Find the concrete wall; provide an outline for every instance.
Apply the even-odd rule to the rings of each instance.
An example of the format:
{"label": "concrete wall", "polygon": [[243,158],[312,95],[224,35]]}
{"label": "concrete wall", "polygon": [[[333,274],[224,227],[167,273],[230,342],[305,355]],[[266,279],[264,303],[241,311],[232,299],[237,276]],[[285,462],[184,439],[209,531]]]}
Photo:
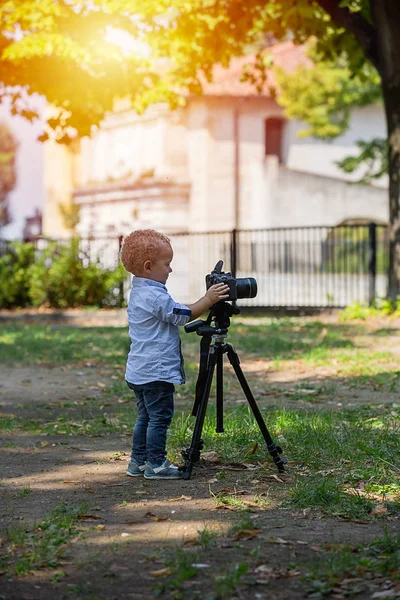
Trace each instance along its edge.
{"label": "concrete wall", "polygon": [[69,204],[72,200],[72,194],[75,183],[80,178],[80,170],[81,158],[79,144],[68,146],[49,141],[44,144],[44,165],[43,174],[45,193],[43,220],[43,232],[44,236],[56,238],[65,238],[70,236],[71,232],[65,229],[59,208],[59,204]]}
{"label": "concrete wall", "polygon": [[269,117],[281,115],[281,111],[273,101],[265,98],[248,98],[244,99],[226,98],[207,98],[191,99],[187,111],[189,175],[191,183],[190,214],[190,229],[194,231],[207,231],[228,230],[234,228],[235,202],[235,176],[234,113],[238,111],[238,136],[240,141],[239,194],[240,198],[239,227],[250,227],[254,224],[255,214],[252,203],[258,204],[253,192],[254,170],[257,165],[262,166],[264,159],[264,120]]}
{"label": "concrete wall", "polygon": [[333,162],[355,151],[355,140],[385,135],[383,109],[378,105],[355,110],[351,118],[349,131],[329,144],[310,138],[298,139],[295,134],[303,127],[301,123],[291,121],[286,124],[283,140],[283,160],[287,167],[282,167],[274,157],[265,157],[265,119],[282,115],[282,109],[270,98],[238,98],[198,97],[190,100],[186,109],[171,113],[164,106],[152,107],[142,117],[126,110],[107,116],[98,132],[81,141],[80,158],[70,155],[62,148],[52,148],[46,155],[46,186],[49,203],[45,221],[46,232],[56,231],[58,212],[56,203],[67,199],[72,189],[84,188],[94,183],[103,184],[112,180],[118,192],[118,181],[133,181],[146,170],[153,170],[158,182],[185,182],[190,187],[189,198],[179,192],[172,196],[161,191],[150,198],[139,186],[135,193],[116,193],[98,199],[94,190],[92,199],[86,195],[82,203],[80,232],[86,233],[94,227],[103,233],[124,233],[138,227],[159,227],[166,231],[212,231],[231,230],[235,225],[235,151],[234,134],[235,112],[238,116],[239,158],[239,221],[236,225],[242,229],[311,225],[334,225],[347,219],[360,218],[384,222],[388,220],[387,195],[384,180],[372,187],[346,183],[344,175]]}
{"label": "concrete wall", "polygon": [[136,178],[145,172],[153,171],[159,177],[182,179],[187,178],[186,155],[186,130],[180,119],[179,112],[171,114],[165,107],[151,107],[142,117],[131,111],[118,112],[109,115],[105,118],[98,130],[93,133],[92,137],[82,139],[82,168],[80,181],[76,182],[77,186],[83,186],[93,183],[101,183],[113,180]]}
{"label": "concrete wall", "polygon": [[166,190],[155,185],[150,190],[142,188],[119,193],[113,192],[102,194],[94,192],[92,196],[76,197],[75,201],[81,205],[80,216],[80,222],[77,229],[82,236],[112,236],[125,235],[136,229],[157,227],[166,232],[172,232],[186,231],[188,218],[188,189],[176,189]]}
{"label": "concrete wall", "polygon": [[340,180],[307,173],[296,172],[284,167],[279,167],[272,157],[266,160],[264,178],[264,193],[265,203],[263,212],[260,216],[260,224],[269,227],[286,227],[324,225],[337,225],[346,220],[362,219],[387,223],[389,218],[388,193],[385,188],[349,183]]}
{"label": "concrete wall", "polygon": [[[4,102],[0,107],[0,120],[7,123],[19,144],[16,160],[17,178],[17,184],[9,196],[9,203],[12,222],[0,232],[6,239],[15,239],[21,237],[26,217],[33,216],[36,207],[42,210],[44,201],[44,190],[43,173],[44,163],[43,144],[37,141],[37,137],[41,134],[43,125],[41,121],[29,122],[21,117],[12,115],[8,103]],[[41,114],[44,107],[44,100],[36,95],[32,101]]]}
{"label": "concrete wall", "polygon": [[353,218],[388,222],[388,203],[385,178],[373,185],[352,184],[347,182],[360,177],[360,173],[347,176],[335,165],[335,161],[358,151],[354,142],[361,138],[366,140],[385,135],[383,108],[377,105],[355,110],[351,118],[349,130],[332,143],[322,142],[312,138],[298,139],[295,134],[304,126],[295,120],[286,124],[283,140],[283,159],[287,167],[280,166],[276,157],[265,157],[265,119],[282,115],[280,108],[271,100],[263,98],[229,99],[223,98],[200,98],[190,102],[188,110],[189,152],[189,170],[192,187],[190,202],[190,231],[228,230],[234,227],[235,187],[234,170],[234,110],[238,111],[239,151],[239,193],[240,203],[238,228],[246,229],[316,225],[334,225]]}

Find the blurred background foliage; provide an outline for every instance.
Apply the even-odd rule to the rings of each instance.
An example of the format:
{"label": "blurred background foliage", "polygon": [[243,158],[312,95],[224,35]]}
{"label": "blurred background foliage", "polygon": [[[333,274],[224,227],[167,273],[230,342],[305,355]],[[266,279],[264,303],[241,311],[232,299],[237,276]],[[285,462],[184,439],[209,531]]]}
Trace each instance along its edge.
{"label": "blurred background foliage", "polygon": [[105,307],[119,307],[124,305],[123,291],[122,287],[127,275],[121,264],[114,269],[104,269],[99,261],[91,262],[86,254],[80,247],[79,238],[74,238],[64,243],[50,242],[44,250],[38,250],[34,244],[17,242],[9,243],[0,259],[0,308],[46,307],[64,309],[84,306]]}

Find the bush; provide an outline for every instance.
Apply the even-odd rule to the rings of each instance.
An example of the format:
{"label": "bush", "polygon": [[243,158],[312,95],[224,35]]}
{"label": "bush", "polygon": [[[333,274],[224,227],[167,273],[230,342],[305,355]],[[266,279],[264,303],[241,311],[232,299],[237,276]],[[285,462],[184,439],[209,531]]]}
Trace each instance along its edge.
{"label": "bush", "polygon": [[50,242],[44,250],[35,250],[32,244],[13,244],[0,262],[0,307],[5,308],[31,306],[43,306],[62,309],[83,306],[121,306],[122,302],[120,291],[127,274],[121,265],[113,270],[104,269],[99,261],[91,262],[88,256],[81,248],[79,239],[75,238],[67,243]]}
{"label": "bush", "polygon": [[33,244],[28,243],[16,242],[7,244],[5,254],[0,257],[0,307],[4,308],[25,307],[31,305],[31,299],[29,294],[30,284],[28,273],[31,266],[35,260],[35,249]]}
{"label": "bush", "polygon": [[400,298],[399,296],[395,302],[385,298],[377,298],[370,307],[359,302],[355,302],[346,307],[340,314],[340,318],[342,321],[353,320],[365,320],[369,318],[378,316],[383,317],[385,316],[400,317]]}

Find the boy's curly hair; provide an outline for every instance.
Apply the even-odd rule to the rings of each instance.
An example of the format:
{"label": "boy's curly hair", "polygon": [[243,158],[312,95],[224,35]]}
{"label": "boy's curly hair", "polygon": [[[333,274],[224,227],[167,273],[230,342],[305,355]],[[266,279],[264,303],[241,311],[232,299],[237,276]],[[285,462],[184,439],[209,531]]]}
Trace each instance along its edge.
{"label": "boy's curly hair", "polygon": [[159,252],[163,245],[167,244],[171,245],[170,238],[161,233],[151,229],[146,229],[142,230],[137,230],[129,234],[123,241],[120,253],[120,258],[123,265],[127,271],[135,275],[141,275],[144,263],[148,260],[155,261]]}

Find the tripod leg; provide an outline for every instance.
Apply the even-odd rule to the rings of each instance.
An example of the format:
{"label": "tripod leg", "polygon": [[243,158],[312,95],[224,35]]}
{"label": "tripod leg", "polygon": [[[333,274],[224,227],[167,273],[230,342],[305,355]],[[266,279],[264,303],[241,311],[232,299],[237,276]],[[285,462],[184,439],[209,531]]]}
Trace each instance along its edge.
{"label": "tripod leg", "polygon": [[216,346],[216,412],[216,433],[224,433],[223,416],[223,350],[222,346]]}
{"label": "tripod leg", "polygon": [[181,453],[184,459],[184,464],[181,469],[183,472],[183,479],[187,480],[190,479],[191,474],[194,463],[199,461],[200,457],[200,451],[202,448],[203,443],[201,439],[202,428],[203,428],[206,412],[216,361],[215,347],[211,346],[207,368],[207,377],[205,383],[202,397],[197,409],[195,424],[190,447]]}
{"label": "tripod leg", "polygon": [[226,344],[228,358],[234,370],[256,420],[262,435],[266,443],[268,450],[280,473],[284,471],[284,464],[288,461],[284,458],[281,458],[282,449],[274,443],[269,433],[259,409],[242,370],[240,366],[240,361],[238,355],[234,349],[230,344]]}

